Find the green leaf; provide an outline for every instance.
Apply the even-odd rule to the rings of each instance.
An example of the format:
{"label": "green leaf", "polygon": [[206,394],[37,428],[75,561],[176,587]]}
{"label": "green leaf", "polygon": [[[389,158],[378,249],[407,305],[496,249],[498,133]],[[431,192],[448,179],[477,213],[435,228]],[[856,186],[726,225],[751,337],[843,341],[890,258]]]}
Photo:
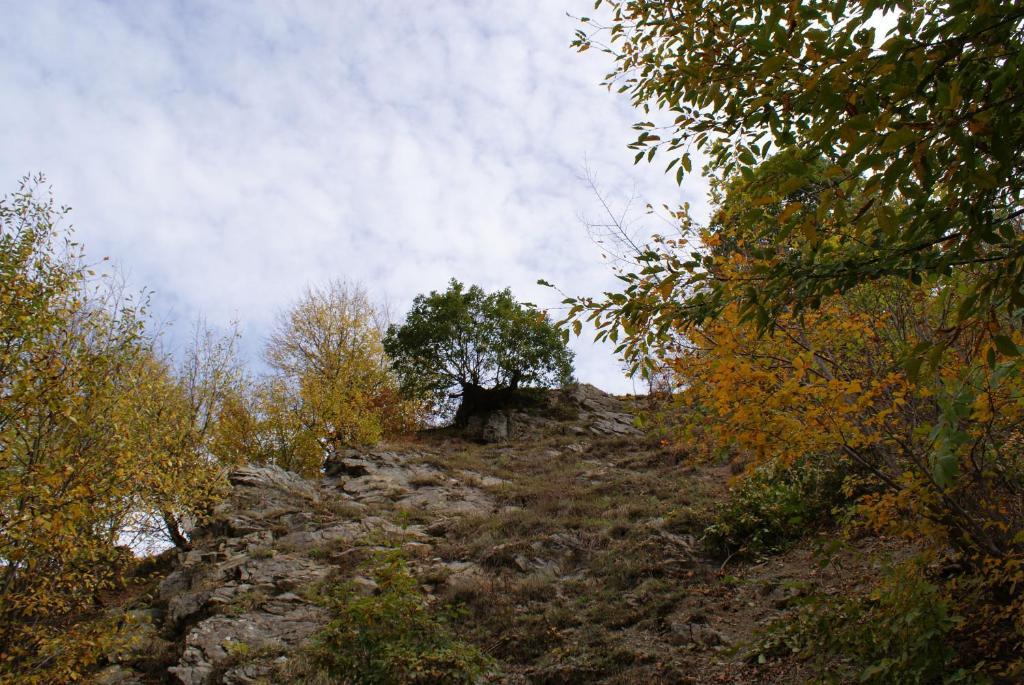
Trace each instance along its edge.
{"label": "green leaf", "polygon": [[1001,335],[993,335],[993,342],[1000,353],[1007,356],[1017,356],[1021,353],[1018,347],[1009,337]]}
{"label": "green leaf", "polygon": [[892,152],[917,141],[917,135],[911,128],[901,128],[887,135],[884,140],[880,148],[882,152]]}
{"label": "green leaf", "polygon": [[942,487],[947,487],[952,483],[958,468],[958,461],[956,455],[948,451],[944,451],[936,455],[933,466],[933,476],[937,484]]}

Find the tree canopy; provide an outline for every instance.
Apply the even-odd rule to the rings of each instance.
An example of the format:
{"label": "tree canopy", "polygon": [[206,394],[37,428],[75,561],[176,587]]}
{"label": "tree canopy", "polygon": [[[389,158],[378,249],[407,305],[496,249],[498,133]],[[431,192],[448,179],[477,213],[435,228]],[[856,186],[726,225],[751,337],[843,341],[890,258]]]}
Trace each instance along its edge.
{"label": "tree canopy", "polygon": [[[600,297],[566,298],[577,334],[583,320],[594,321],[599,337],[613,340],[634,371],[667,367],[679,392],[672,424],[684,446],[710,457],[731,456],[752,471],[763,465],[777,471],[806,468],[814,459],[855,464],[842,489],[853,503],[851,526],[909,537],[922,546],[921,562],[946,557],[959,569],[935,591],[964,617],[957,627],[958,652],[938,667],[1001,682],[1024,674],[1021,584],[1024,580],[1024,463],[1021,459],[1024,321],[1024,178],[1019,150],[1024,139],[1024,9],[1020,3],[886,0],[736,3],[719,0],[598,0],[613,16],[609,27],[586,18],[575,45],[582,51],[601,43],[616,63],[606,83],[628,93],[646,120],[637,123],[636,162],[668,153],[667,169],[682,183],[700,152],[711,184],[711,217],[698,223],[686,207],[668,210],[680,232],[652,238],[618,274],[625,286]],[[868,681],[892,665],[874,663],[860,677]]]}
{"label": "tree canopy", "polygon": [[416,395],[429,397],[439,413],[450,413],[455,400],[461,400],[457,421],[461,421],[489,396],[513,393],[527,386],[549,386],[566,383],[571,379],[573,354],[567,347],[562,335],[543,312],[515,300],[509,288],[489,294],[476,285],[468,287],[452,278],[447,291],[417,296],[403,324],[390,326],[384,344],[406,389]]}
{"label": "tree canopy", "polygon": [[[698,321],[735,300],[764,327],[783,310],[814,306],[830,294],[878,277],[897,276],[918,283],[968,265],[980,266],[960,306],[958,320],[991,307],[1024,306],[1024,238],[1020,229],[1024,161],[1018,153],[1024,143],[1024,78],[1024,10],[1018,2],[987,2],[883,0],[745,3],[722,0],[598,0],[613,16],[607,27],[586,18],[575,43],[581,51],[598,44],[613,56],[616,64],[606,83],[628,93],[637,107],[652,119],[637,122],[636,161],[666,153],[680,183],[691,171],[694,151],[708,156],[710,172],[724,178],[735,173],[748,182],[751,201],[773,219],[756,225],[764,241],[749,241],[741,287],[725,288],[722,280],[708,275],[727,255],[695,252],[685,260],[685,271],[646,280],[662,289],[678,283],[700,286],[695,296],[680,301],[669,316]],[[782,149],[795,151],[769,171],[759,167]],[[788,236],[797,237],[796,249],[778,249]],[[654,270],[659,266],[655,250],[643,256]]]}
{"label": "tree canopy", "polygon": [[67,682],[76,678],[82,664],[98,657],[103,644],[118,631],[89,615],[98,594],[116,588],[131,553],[124,546],[144,538],[165,535],[182,547],[189,543],[178,523],[184,518],[199,521],[219,492],[219,467],[208,452],[211,426],[233,381],[230,344],[211,357],[210,349],[197,348],[180,368],[159,351],[156,337],[146,329],[145,299],[129,297],[111,276],[95,276],[67,228],[61,225],[68,210],[56,205],[39,178],[25,179],[18,192],[0,199],[0,681],[9,673],[19,674],[19,682]]}
{"label": "tree canopy", "polygon": [[249,459],[268,461],[310,476],[318,473],[324,459],[342,448],[371,444],[390,434],[415,427],[420,417],[420,403],[403,397],[383,346],[386,318],[362,287],[335,279],[323,287],[311,288],[282,316],[266,345],[264,356],[274,373],[260,384],[256,397],[258,421],[252,428],[260,437]]}

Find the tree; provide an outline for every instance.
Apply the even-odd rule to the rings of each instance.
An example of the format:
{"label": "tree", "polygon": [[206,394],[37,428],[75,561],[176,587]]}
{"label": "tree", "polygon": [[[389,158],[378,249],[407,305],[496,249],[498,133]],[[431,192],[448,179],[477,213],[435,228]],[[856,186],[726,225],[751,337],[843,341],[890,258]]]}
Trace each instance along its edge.
{"label": "tree", "polygon": [[478,286],[467,287],[453,278],[446,291],[417,296],[403,324],[389,328],[384,344],[406,389],[413,394],[430,398],[438,414],[450,413],[454,400],[461,400],[454,419],[461,425],[473,413],[495,407],[511,399],[524,387],[563,384],[571,381],[573,356],[560,333],[543,312],[515,301],[509,288],[488,295]]}
{"label": "tree", "polygon": [[291,309],[282,315],[265,348],[265,359],[275,373],[262,385],[255,399],[264,429],[261,450],[264,459],[306,474],[318,473],[324,458],[346,447],[371,444],[383,437],[415,427],[420,419],[420,404],[402,397],[382,342],[386,319],[362,288],[336,280],[321,288],[310,288]]}
{"label": "tree", "polygon": [[879,0],[737,3],[720,0],[598,0],[613,16],[608,28],[587,19],[575,42],[581,51],[598,44],[605,27],[615,66],[606,83],[630,94],[645,120],[637,123],[636,162],[666,153],[680,183],[692,171],[692,154],[705,154],[715,206],[710,222],[700,227],[684,208],[674,214],[682,229],[680,238],[656,239],[641,250],[636,271],[619,273],[626,287],[598,298],[569,298],[571,320],[593,319],[601,336],[621,341],[617,350],[638,368],[648,357],[669,364],[678,373],[692,445],[740,451],[748,460],[788,463],[804,455],[844,456],[866,470],[859,510],[873,524],[930,542],[930,553],[954,557],[962,572],[944,587],[966,618],[959,652],[967,665],[1000,681],[1023,673],[1020,591],[1024,565],[1020,404],[1024,308],[1024,160],[1014,153],[1024,141],[1024,6],[1008,1]]}
{"label": "tree", "polygon": [[217,494],[219,468],[196,442],[181,437],[193,435],[194,412],[168,358],[157,353],[155,338],[146,331],[145,301],[132,299],[113,279],[95,276],[61,222],[67,212],[42,190],[43,177],[24,180],[18,192],[0,199],[0,681],[11,675],[19,682],[67,682],[77,678],[83,666],[96,659],[112,628],[104,618],[90,615],[99,593],[115,588],[130,556],[123,546],[138,521],[200,517]]}
{"label": "tree", "polygon": [[[913,537],[931,554],[954,557],[964,572],[945,591],[963,616],[960,654],[965,665],[992,663],[992,672],[1022,668],[1019,625],[1013,622],[1024,610],[1016,585],[1024,580],[1024,517],[1019,506],[1024,488],[1024,463],[1017,448],[1024,420],[1019,400],[1024,384],[1015,350],[1024,338],[1010,314],[997,311],[990,320],[955,320],[981,267],[964,266],[944,278],[945,290],[934,288],[935,278],[915,286],[895,277],[877,279],[829,296],[800,311],[779,311],[768,327],[761,326],[734,294],[753,270],[766,238],[763,226],[776,224],[780,208],[756,201],[760,174],[770,174],[793,155],[786,150],[755,170],[750,178],[737,174],[712,183],[713,210],[710,225],[686,234],[708,257],[705,273],[720,286],[686,283],[685,256],[672,241],[657,243],[649,251],[657,254],[640,273],[620,273],[627,286],[623,293],[608,293],[603,300],[571,300],[574,307],[595,319],[602,336],[615,337],[620,325],[626,334],[618,350],[637,367],[652,360],[671,369],[678,392],[671,422],[689,451],[711,458],[725,453],[753,467],[768,464],[774,469],[804,469],[812,458],[852,462],[858,472],[847,491],[859,494],[856,521],[873,529]],[[721,295],[714,315],[695,322],[677,314],[680,303]],[[906,365],[907,354],[938,340],[941,354],[927,372]],[[771,248],[779,252],[800,249],[800,237],[777,238]],[[1010,332],[1005,344],[991,337],[990,327]],[[814,215],[811,203],[797,211]]]}
{"label": "tree", "polygon": [[177,363],[168,355],[154,352],[139,369],[138,387],[146,388],[146,392],[133,397],[133,412],[129,426],[137,451],[142,454],[159,455],[165,460],[164,473],[147,495],[147,506],[137,506],[134,531],[128,531],[151,545],[163,539],[183,550],[190,544],[183,522],[202,516],[193,503],[211,501],[222,480],[213,476],[223,468],[236,466],[250,460],[247,454],[218,449],[250,381],[237,355],[238,331],[219,337],[200,319],[195,325],[193,339]]}
{"label": "tree", "polygon": [[[1018,1],[964,2],[888,0],[740,3],[723,0],[598,0],[611,10],[611,26],[599,27],[588,18],[575,43],[581,51],[598,44],[606,27],[615,67],[606,82],[628,93],[647,118],[671,117],[671,122],[639,121],[636,161],[666,152],[680,182],[690,172],[694,150],[708,155],[710,170],[724,178],[735,173],[752,182],[761,163],[783,149],[800,151],[750,185],[751,196],[757,205],[778,207],[773,220],[757,226],[762,242],[741,280],[746,287],[726,289],[723,281],[707,279],[706,271],[724,256],[695,252],[689,259],[687,279],[713,295],[681,301],[671,316],[697,322],[736,301],[764,327],[783,310],[812,307],[836,291],[845,291],[866,280],[894,276],[918,283],[930,273],[941,278],[966,265],[979,266],[968,288],[956,321],[1000,307],[1015,310],[1024,306],[1024,233],[1017,218],[1024,212],[1024,158],[1015,152],[1024,147],[1024,44],[1024,9]],[[792,234],[801,249],[781,251],[774,248]],[[876,26],[892,25],[883,37]]]}

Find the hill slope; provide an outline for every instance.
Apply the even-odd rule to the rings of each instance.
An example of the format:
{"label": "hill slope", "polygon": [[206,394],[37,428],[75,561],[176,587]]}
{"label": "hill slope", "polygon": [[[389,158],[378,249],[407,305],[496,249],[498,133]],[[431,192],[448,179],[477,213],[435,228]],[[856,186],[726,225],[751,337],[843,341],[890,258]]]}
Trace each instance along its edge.
{"label": "hill slope", "polygon": [[[454,631],[497,661],[496,681],[513,683],[784,682],[801,679],[802,665],[782,661],[763,668],[747,665],[742,647],[762,624],[780,615],[802,587],[838,584],[838,571],[814,566],[809,543],[767,563],[737,566],[702,557],[698,540],[708,506],[723,495],[729,476],[728,466],[698,466],[646,439],[633,427],[632,404],[585,385],[570,391],[552,393],[537,407],[494,415],[471,426],[470,436],[443,430],[427,433],[415,442],[367,452],[350,452],[327,466],[327,476],[318,484],[273,467],[247,467],[230,474],[231,492],[204,529],[196,531],[193,550],[179,557],[151,595],[137,602],[137,645],[100,676],[101,683],[177,682],[186,684],[294,682],[310,675],[306,646],[331,619],[321,590],[345,582],[369,596],[378,591],[368,561],[383,549],[401,555],[432,606],[462,608]],[[845,583],[857,578],[855,558],[844,570]]]}

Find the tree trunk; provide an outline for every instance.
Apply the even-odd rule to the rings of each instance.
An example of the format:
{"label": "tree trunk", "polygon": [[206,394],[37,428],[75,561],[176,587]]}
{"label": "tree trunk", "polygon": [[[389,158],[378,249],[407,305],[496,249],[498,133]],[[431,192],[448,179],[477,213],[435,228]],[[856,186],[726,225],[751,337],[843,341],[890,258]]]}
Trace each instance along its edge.
{"label": "tree trunk", "polygon": [[518,396],[516,388],[501,387],[497,388],[487,388],[471,383],[462,384],[462,400],[454,419],[455,425],[464,427],[471,416],[492,412],[506,407],[513,403]]}
{"label": "tree trunk", "polygon": [[162,512],[162,518],[168,535],[175,547],[180,550],[185,551],[190,549],[191,545],[188,539],[182,531],[178,522],[171,512]]}

